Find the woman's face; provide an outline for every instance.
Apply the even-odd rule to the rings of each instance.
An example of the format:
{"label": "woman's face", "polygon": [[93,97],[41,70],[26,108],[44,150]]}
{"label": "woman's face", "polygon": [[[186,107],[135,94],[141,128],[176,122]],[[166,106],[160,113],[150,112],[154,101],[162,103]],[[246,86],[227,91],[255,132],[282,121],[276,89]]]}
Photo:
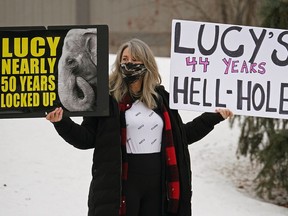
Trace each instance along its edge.
{"label": "woman's face", "polygon": [[142,83],[144,74],[147,70],[142,61],[139,60],[132,57],[131,53],[129,48],[125,48],[123,51],[121,59],[121,68],[122,76],[124,80],[128,85],[131,91],[134,92],[139,92],[141,88]]}
{"label": "woman's face", "polygon": [[126,63],[130,63],[128,62],[135,64],[142,64],[143,62],[136,59],[132,57],[131,53],[129,48],[128,47],[124,49],[122,55],[121,60],[121,64]]}

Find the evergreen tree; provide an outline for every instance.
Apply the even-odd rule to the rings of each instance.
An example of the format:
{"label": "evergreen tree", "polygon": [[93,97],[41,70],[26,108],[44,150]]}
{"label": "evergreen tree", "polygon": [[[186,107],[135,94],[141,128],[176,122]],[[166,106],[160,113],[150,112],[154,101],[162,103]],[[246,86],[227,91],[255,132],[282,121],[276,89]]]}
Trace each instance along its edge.
{"label": "evergreen tree", "polygon": [[[261,165],[261,169],[256,178],[258,195],[272,199],[275,191],[280,191],[288,196],[288,120],[282,119],[261,118],[255,117],[246,117],[236,116],[231,123],[232,127],[237,119],[241,126],[241,134],[239,139],[238,150],[239,155],[249,156],[252,162],[255,162]],[[288,0],[265,0],[262,11],[263,21],[263,27],[277,28],[284,29],[288,29]],[[288,203],[279,203],[282,205],[288,206]]]}

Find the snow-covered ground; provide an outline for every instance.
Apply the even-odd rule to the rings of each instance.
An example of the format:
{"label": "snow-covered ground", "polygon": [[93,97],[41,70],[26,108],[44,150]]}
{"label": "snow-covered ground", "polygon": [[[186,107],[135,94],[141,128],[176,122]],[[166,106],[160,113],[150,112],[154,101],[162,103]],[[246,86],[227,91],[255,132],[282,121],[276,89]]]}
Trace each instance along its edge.
{"label": "snow-covered ground", "polygon": [[[91,177],[90,172],[93,150],[78,150],[64,142],[58,135],[51,124],[43,118],[33,119],[0,119],[0,216],[80,216],[87,215],[87,197]],[[221,123],[205,138],[189,147],[190,151],[193,171],[193,216],[200,216],[288,216],[288,208],[280,207],[260,200],[241,189],[239,184],[240,180],[251,178],[251,170],[245,171],[248,167],[246,160],[237,160],[235,155],[239,132],[236,128],[230,129],[228,121]],[[156,58],[163,78],[163,83],[168,89],[170,61],[165,58]],[[181,111],[183,121],[189,121],[200,113],[189,111]],[[72,118],[77,122],[81,121],[80,117]],[[110,55],[110,65],[115,56]]]}

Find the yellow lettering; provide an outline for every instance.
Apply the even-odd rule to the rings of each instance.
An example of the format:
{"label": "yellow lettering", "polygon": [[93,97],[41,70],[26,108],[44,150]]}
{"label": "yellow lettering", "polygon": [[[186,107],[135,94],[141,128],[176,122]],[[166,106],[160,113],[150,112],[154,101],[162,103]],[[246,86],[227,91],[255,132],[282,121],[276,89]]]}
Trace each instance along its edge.
{"label": "yellow lettering", "polygon": [[27,81],[26,88],[27,86],[27,91],[33,91],[33,76],[27,76]]}
{"label": "yellow lettering", "polygon": [[25,86],[26,88],[26,80],[27,76],[20,76],[20,79],[21,91],[25,91],[26,90]]}
{"label": "yellow lettering", "polygon": [[60,39],[60,37],[54,37],[54,39],[53,41],[53,37],[47,37],[47,39],[50,49],[50,56],[56,56],[57,47],[59,43]]}
{"label": "yellow lettering", "polygon": [[47,73],[47,69],[45,67],[45,58],[40,58],[40,66],[39,70],[41,70],[39,72],[43,74],[43,73]]}
{"label": "yellow lettering", "polygon": [[11,73],[11,59],[2,59],[1,70],[2,75],[8,74],[9,76]]}
{"label": "yellow lettering", "polygon": [[12,59],[1,59],[0,63],[1,71],[2,76],[3,75],[18,74],[48,74],[48,69],[49,73],[53,74],[56,62],[56,58],[16,58]]}
{"label": "yellow lettering", "polygon": [[24,37],[26,38],[14,38],[14,54],[18,57],[24,57],[28,55],[28,38]]}
{"label": "yellow lettering", "polygon": [[20,70],[20,74],[29,74],[29,66],[28,59],[24,58],[26,59],[22,59],[21,61]]}
{"label": "yellow lettering", "polygon": [[55,76],[49,76],[48,78],[49,86],[48,87],[50,91],[52,91],[56,89],[55,80]]}
{"label": "yellow lettering", "polygon": [[1,108],[5,108],[6,107],[4,101],[4,96],[6,95],[2,94],[1,95],[1,101],[0,99],[1,104]]}
{"label": "yellow lettering", "polygon": [[49,67],[49,71],[50,73],[54,73],[55,64],[56,62],[56,58],[49,58],[47,59]]}
{"label": "yellow lettering", "polygon": [[10,48],[9,43],[9,38],[3,38],[2,41],[2,56],[3,58],[8,57],[12,57],[12,53],[10,52],[9,51],[9,46]]}
{"label": "yellow lettering", "polygon": [[51,92],[50,95],[50,106],[53,106],[53,104],[56,99],[56,93],[55,92]]}
{"label": "yellow lettering", "polygon": [[[55,80],[55,76],[51,75],[47,77],[48,76],[42,75],[36,75],[32,76],[20,76],[20,84],[21,90],[22,92],[27,91],[48,91],[46,90],[52,91],[56,89]],[[3,79],[3,83],[6,83],[9,81],[4,80],[4,78]],[[5,86],[3,84],[1,88],[3,90]]]}
{"label": "yellow lettering", "polygon": [[47,76],[41,76],[40,79],[41,77],[41,82],[40,80],[41,86],[41,90],[43,91],[47,91]]}
{"label": "yellow lettering", "polygon": [[35,76],[33,81],[32,90],[33,91],[39,91],[40,89],[40,83],[39,76]]}
{"label": "yellow lettering", "polygon": [[32,103],[34,107],[38,107],[40,104],[40,98],[39,93],[34,93],[33,96],[33,103]]}
{"label": "yellow lettering", "polygon": [[16,107],[19,106],[19,103],[16,102],[19,100],[20,96],[19,94],[14,94],[14,98],[12,94],[8,94],[10,97],[7,104],[8,104],[9,107],[12,107],[15,103]]}
{"label": "yellow lettering", "polygon": [[39,72],[39,60],[36,58],[30,58],[30,74],[40,73]]}
{"label": "yellow lettering", "polygon": [[19,74],[19,59],[12,59],[12,69],[13,67],[12,72],[14,74]]}
{"label": "yellow lettering", "polygon": [[54,92],[48,93],[50,92],[44,92],[43,95],[43,106],[53,106],[53,104],[56,99],[56,93]]}
{"label": "yellow lettering", "polygon": [[17,93],[16,95],[15,93],[12,101],[11,99],[12,103],[10,105],[14,107],[19,107],[20,105],[20,100],[19,102],[20,95]]}
{"label": "yellow lettering", "polygon": [[1,108],[22,107],[38,107],[40,103],[40,97],[39,93],[35,92],[33,93],[18,93],[10,94],[12,93],[5,94],[1,94]]}
{"label": "yellow lettering", "polygon": [[[44,38],[40,37],[35,37],[31,39],[31,52],[32,56],[36,57],[40,57],[44,55],[45,54],[45,42]],[[40,47],[44,47],[44,48],[40,48]]]}

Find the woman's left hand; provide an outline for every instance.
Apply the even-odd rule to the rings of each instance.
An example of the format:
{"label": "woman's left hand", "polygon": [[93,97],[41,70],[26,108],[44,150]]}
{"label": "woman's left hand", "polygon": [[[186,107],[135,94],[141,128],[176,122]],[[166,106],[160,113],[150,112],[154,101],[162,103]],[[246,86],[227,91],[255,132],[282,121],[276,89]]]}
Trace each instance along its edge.
{"label": "woman's left hand", "polygon": [[221,114],[221,116],[225,119],[226,119],[233,116],[233,112],[230,110],[226,108],[217,108],[215,111]]}

